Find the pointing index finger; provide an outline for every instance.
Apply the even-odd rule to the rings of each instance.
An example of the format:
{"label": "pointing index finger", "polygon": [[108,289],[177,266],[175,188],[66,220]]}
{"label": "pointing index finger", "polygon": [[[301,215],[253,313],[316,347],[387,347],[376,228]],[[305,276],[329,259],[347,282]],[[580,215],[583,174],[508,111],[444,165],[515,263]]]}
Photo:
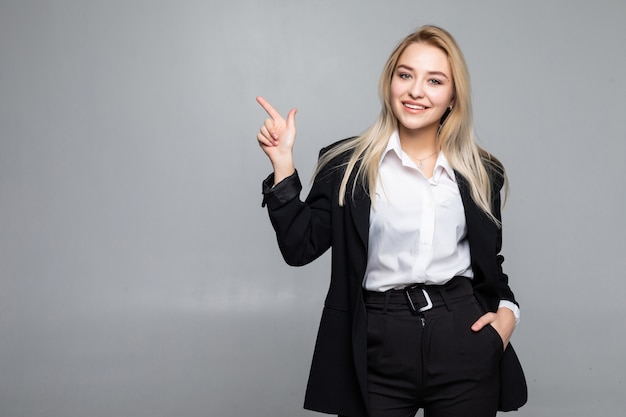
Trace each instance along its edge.
{"label": "pointing index finger", "polygon": [[264,109],[268,114],[271,117],[275,120],[282,119],[282,117],[278,111],[274,109],[272,105],[266,100],[263,97],[259,96],[256,99],[257,101]]}

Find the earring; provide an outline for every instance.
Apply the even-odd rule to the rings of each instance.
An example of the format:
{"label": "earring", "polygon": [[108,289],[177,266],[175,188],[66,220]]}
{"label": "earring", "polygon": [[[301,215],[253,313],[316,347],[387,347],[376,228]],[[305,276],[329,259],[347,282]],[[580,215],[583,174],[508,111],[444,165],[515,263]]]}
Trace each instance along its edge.
{"label": "earring", "polygon": [[448,108],[449,111],[451,111],[453,106],[451,104]]}

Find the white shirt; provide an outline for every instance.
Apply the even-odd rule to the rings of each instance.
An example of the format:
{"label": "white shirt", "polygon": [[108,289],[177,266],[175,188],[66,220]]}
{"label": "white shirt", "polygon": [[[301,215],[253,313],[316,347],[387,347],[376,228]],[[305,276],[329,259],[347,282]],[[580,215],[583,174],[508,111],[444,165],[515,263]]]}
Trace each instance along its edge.
{"label": "white shirt", "polygon": [[[443,153],[438,154],[432,178],[426,178],[409,156],[402,150],[397,130],[391,137],[381,158],[375,196],[370,213],[368,262],[363,284],[365,289],[371,291],[385,291],[418,283],[433,284],[444,284],[455,276],[473,277],[464,209],[455,175]],[[501,300],[499,306],[511,309],[519,321],[519,308],[512,302]]]}
{"label": "white shirt", "polygon": [[390,139],[381,159],[375,197],[370,214],[368,265],[365,276],[364,288],[371,291],[384,291],[394,288],[400,288],[417,283],[434,284],[444,284],[454,276],[473,277],[469,247],[466,237],[467,230],[463,205],[454,172],[442,152],[438,155],[432,177],[427,179],[407,154],[402,151],[398,134],[396,131]]}

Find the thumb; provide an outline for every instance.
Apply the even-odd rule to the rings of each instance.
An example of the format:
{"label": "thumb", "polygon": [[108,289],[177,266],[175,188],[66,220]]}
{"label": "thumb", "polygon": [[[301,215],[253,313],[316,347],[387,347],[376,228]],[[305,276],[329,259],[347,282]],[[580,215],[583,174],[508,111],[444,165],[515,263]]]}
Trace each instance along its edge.
{"label": "thumb", "polygon": [[493,313],[486,313],[477,320],[476,321],[471,327],[471,329],[475,332],[479,331],[484,327],[492,322],[493,322],[495,314]]}
{"label": "thumb", "polygon": [[295,117],[298,109],[294,108],[289,111],[286,124],[287,128],[295,129]]}

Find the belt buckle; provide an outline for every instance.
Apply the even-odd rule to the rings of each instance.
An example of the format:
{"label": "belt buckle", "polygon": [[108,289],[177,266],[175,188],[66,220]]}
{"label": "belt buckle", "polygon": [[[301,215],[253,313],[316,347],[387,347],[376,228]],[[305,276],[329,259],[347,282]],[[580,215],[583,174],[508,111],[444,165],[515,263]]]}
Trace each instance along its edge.
{"label": "belt buckle", "polygon": [[411,288],[412,289],[416,287],[409,287],[404,289],[404,293],[410,310],[413,315],[418,315],[428,310],[432,309],[433,304],[429,295],[427,291],[423,288],[421,288],[422,293],[426,302],[426,305],[422,307],[416,307],[411,297],[410,292]]}

